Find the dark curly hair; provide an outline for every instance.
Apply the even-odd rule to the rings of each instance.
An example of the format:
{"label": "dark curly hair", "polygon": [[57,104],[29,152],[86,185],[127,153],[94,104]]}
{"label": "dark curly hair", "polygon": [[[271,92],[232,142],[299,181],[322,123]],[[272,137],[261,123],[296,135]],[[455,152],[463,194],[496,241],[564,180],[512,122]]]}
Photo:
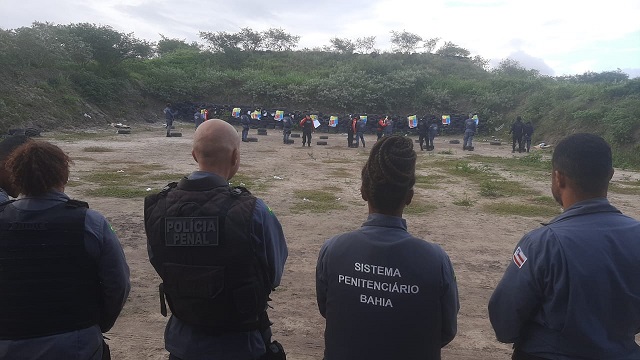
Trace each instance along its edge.
{"label": "dark curly hair", "polygon": [[55,188],[63,186],[68,182],[70,159],[59,147],[50,143],[43,141],[29,141],[19,147],[11,153],[6,162],[6,167],[9,172],[12,182],[20,193],[26,195],[42,195]]}
{"label": "dark curly hair", "polygon": [[416,153],[413,149],[413,142],[410,138],[398,136],[389,136],[381,139],[373,146],[368,159],[362,170],[362,184],[361,191],[376,210],[391,211],[401,208],[409,191],[413,188],[415,181],[415,175]]}

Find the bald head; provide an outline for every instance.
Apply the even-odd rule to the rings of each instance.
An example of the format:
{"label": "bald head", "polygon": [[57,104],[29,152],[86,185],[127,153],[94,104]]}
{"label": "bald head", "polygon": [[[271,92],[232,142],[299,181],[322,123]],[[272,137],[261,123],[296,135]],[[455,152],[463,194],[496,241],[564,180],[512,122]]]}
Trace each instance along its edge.
{"label": "bald head", "polygon": [[194,135],[192,154],[193,158],[198,162],[200,170],[214,173],[223,177],[230,179],[236,172],[239,166],[239,154],[240,138],[236,129],[228,123],[219,119],[211,119],[199,125]]}

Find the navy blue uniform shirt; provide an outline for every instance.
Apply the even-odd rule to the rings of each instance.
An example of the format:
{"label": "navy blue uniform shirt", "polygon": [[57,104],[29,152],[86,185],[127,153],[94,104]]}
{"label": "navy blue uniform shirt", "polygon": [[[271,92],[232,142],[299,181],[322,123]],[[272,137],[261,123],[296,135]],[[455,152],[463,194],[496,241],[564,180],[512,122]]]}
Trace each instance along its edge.
{"label": "navy blue uniform shirt", "polygon": [[603,197],[576,203],[548,224],[525,235],[516,246],[512,260],[489,301],[489,315],[498,340],[507,343],[513,343],[521,351],[548,359],[640,359],[640,348],[633,337],[640,331],[640,222],[622,214]]}
{"label": "navy blue uniform shirt", "polygon": [[[97,324],[88,328],[60,334],[35,338],[19,340],[0,340],[0,359],[77,359],[100,360],[102,356],[102,332],[107,332],[114,324],[126,300],[130,290],[129,268],[126,262],[124,252],[116,235],[107,221],[102,214],[87,208],[85,220],[85,247],[88,254],[97,261],[103,301],[102,318],[106,323],[102,330]],[[22,197],[12,203],[17,209],[29,211],[43,211],[69,199],[64,193],[54,191],[38,197]]]}
{"label": "navy blue uniform shirt", "polygon": [[440,359],[440,349],[453,339],[457,331],[457,315],[459,308],[457,287],[452,266],[448,256],[440,246],[417,238],[408,233],[405,220],[399,217],[371,213],[361,228],[355,231],[339,235],[327,241],[320,251],[316,272],[317,303],[322,316],[326,318],[325,341],[325,360],[380,359],[399,359],[408,360]]}

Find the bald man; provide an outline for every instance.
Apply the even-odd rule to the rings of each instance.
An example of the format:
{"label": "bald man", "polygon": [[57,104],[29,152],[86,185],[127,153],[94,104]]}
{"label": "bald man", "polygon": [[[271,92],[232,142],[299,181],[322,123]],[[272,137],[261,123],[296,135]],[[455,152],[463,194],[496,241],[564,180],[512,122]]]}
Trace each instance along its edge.
{"label": "bald man", "polygon": [[266,311],[270,292],[279,285],[288,251],[282,228],[277,218],[264,202],[242,187],[230,187],[228,182],[237,172],[240,162],[240,137],[234,127],[222,120],[214,119],[205,122],[198,127],[194,135],[192,154],[199,168],[179,182],[169,184],[159,193],[145,198],[144,215],[150,261],[164,282],[160,286],[161,312],[166,316],[165,296],[172,314],[165,330],[165,347],[173,360],[260,359],[284,359],[284,352],[279,343],[271,341],[270,323]]}

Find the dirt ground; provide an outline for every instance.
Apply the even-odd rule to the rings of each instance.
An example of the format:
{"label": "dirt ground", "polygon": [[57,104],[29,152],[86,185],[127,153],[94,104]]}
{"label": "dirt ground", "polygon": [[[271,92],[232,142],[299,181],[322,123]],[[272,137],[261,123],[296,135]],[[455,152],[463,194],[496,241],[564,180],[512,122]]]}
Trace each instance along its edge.
{"label": "dirt ground", "polygon": [[[282,223],[289,249],[289,255],[281,285],[272,295],[270,316],[273,322],[274,338],[284,344],[289,360],[322,359],[324,322],[316,307],[314,274],[318,251],[325,240],[335,234],[356,229],[367,218],[367,205],[359,196],[359,173],[375,140],[375,135],[366,135],[367,148],[347,149],[345,134],[329,134],[328,146],[315,145],[321,134],[315,133],[312,148],[302,148],[299,137],[293,145],[283,145],[281,132],[270,129],[267,136],[259,136],[252,129],[250,134],[260,141],[241,144],[241,165],[239,173],[261,187],[253,193],[265,200]],[[131,272],[132,290],[116,326],[108,334],[113,358],[117,360],[167,359],[169,354],[164,350],[163,333],[167,319],[160,314],[158,291],[159,278],[148,261],[143,223],[143,201],[141,197],[131,198],[91,197],[86,192],[95,187],[87,178],[94,172],[122,172],[137,168],[148,169],[151,174],[176,174],[175,181],[197,168],[191,156],[192,124],[178,124],[184,137],[165,138],[163,127],[134,128],[131,135],[116,135],[113,129],[97,130],[95,134],[78,136],[52,133],[44,133],[44,138],[57,144],[74,159],[69,187],[65,191],[72,197],[84,200],[108,218],[122,243]],[[480,206],[488,201],[479,195],[477,185],[447,175],[432,189],[417,188],[415,200],[435,206],[433,210],[420,214],[405,214],[409,231],[414,235],[441,245],[450,256],[457,276],[461,306],[458,318],[458,333],[455,339],[443,349],[443,359],[510,359],[510,346],[496,341],[487,314],[488,299],[510,260],[514,246],[523,235],[551,217],[500,216],[488,213]],[[303,200],[295,197],[295,190],[327,188],[333,189],[344,208],[324,213],[291,210]],[[416,143],[419,161],[469,157],[473,153],[461,151],[462,145],[449,145],[450,137],[436,137],[436,151],[420,152]],[[501,174],[510,180],[518,181],[550,197],[549,178],[503,170]],[[610,201],[625,213],[640,219],[640,205],[637,195],[610,193]],[[510,145],[493,146],[476,136],[474,154],[499,157],[524,156],[510,153]],[[613,181],[639,181],[640,172],[617,171]],[[133,186],[157,192],[167,181],[150,180]],[[467,197],[475,202],[471,207],[457,206],[452,202]],[[437,175],[439,169],[419,166],[421,175]]]}

